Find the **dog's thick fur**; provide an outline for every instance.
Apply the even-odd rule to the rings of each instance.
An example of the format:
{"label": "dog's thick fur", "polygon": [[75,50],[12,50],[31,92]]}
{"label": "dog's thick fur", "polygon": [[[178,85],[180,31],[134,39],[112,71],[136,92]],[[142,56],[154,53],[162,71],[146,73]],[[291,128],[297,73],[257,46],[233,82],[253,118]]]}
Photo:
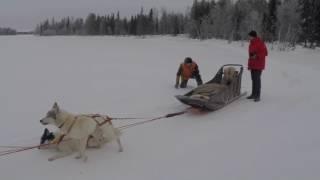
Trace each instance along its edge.
{"label": "dog's thick fur", "polygon": [[236,81],[237,73],[236,68],[232,67],[228,67],[223,70],[223,74],[224,74],[222,78],[221,84],[214,83],[206,84],[202,85],[195,89],[191,96],[190,97],[194,99],[208,100],[210,99],[210,95],[216,94],[222,91],[226,91],[228,88],[229,87],[230,89],[230,84],[232,84],[235,79]]}
{"label": "dog's thick fur", "polygon": [[50,161],[60,158],[64,157],[73,153],[78,150],[79,154],[76,158],[83,158],[86,162],[87,158],[85,151],[88,145],[93,145],[99,147],[104,144],[113,140],[117,140],[119,151],[123,151],[119,136],[120,135],[119,130],[113,127],[112,123],[106,123],[101,126],[97,125],[105,120],[102,118],[96,117],[94,118],[90,116],[86,115],[74,115],[60,109],[57,103],[54,103],[52,109],[48,111],[47,115],[39,121],[44,125],[52,124],[59,128],[59,132],[56,132],[57,138],[61,136],[58,134],[64,135],[64,140],[59,143],[57,147],[60,151],[60,153],[48,159]]}
{"label": "dog's thick fur", "polygon": [[231,84],[236,78],[237,74],[236,68],[232,67],[228,67],[226,68],[225,68],[223,73],[224,75],[222,79],[222,82],[220,83],[227,85]]}

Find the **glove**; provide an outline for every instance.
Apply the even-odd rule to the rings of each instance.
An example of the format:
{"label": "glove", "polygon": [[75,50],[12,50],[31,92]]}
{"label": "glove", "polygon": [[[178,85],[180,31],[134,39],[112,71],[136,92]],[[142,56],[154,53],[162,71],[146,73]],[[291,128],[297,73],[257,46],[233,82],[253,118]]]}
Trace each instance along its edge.
{"label": "glove", "polygon": [[250,59],[254,60],[258,57],[257,56],[255,53],[250,53]]}

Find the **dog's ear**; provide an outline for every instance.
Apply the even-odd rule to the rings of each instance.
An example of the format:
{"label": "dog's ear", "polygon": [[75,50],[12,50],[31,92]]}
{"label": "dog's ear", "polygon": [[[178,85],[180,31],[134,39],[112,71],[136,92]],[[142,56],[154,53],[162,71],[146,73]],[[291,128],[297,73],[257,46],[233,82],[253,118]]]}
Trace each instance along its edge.
{"label": "dog's ear", "polygon": [[60,110],[60,109],[56,101],[53,106],[53,109],[57,112],[61,111]]}

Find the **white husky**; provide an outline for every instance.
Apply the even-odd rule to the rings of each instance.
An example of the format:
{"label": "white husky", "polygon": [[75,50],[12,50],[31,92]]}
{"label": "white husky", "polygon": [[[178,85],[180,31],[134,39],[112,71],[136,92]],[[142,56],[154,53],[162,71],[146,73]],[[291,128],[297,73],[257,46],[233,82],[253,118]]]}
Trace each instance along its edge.
{"label": "white husky", "polygon": [[[59,131],[55,134],[59,136],[53,141],[58,141],[57,147],[62,152],[48,159],[50,161],[60,158],[64,157],[71,154],[75,151],[79,151],[79,155],[75,158],[83,158],[86,162],[87,158],[85,151],[88,145],[93,144],[98,147],[106,143],[116,139],[119,147],[119,152],[123,151],[123,149],[119,137],[120,133],[118,129],[114,128],[110,120],[106,120],[102,117],[98,116],[84,115],[74,115],[60,109],[57,103],[54,103],[52,109],[48,111],[46,116],[39,121],[44,125],[52,124],[59,128]],[[62,138],[63,136],[63,141],[59,142]]]}

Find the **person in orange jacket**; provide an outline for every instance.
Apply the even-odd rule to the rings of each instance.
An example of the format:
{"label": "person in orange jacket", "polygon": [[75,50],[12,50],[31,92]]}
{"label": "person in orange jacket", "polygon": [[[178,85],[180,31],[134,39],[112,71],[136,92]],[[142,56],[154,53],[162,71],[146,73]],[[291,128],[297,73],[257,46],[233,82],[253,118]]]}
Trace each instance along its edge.
{"label": "person in orange jacket", "polygon": [[181,80],[180,88],[186,88],[189,78],[196,79],[196,81],[198,86],[203,84],[200,74],[198,66],[190,57],[186,57],[183,63],[180,64],[178,71],[176,75],[176,81],[175,88],[178,88],[179,86],[180,78]]}

